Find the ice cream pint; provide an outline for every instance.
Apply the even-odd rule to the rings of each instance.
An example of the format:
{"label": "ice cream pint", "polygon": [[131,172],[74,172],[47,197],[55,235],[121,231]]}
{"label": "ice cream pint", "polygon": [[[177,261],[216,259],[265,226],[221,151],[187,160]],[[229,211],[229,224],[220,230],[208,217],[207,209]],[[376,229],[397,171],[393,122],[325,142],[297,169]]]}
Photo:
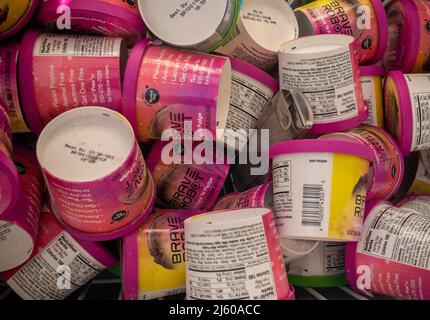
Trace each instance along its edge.
{"label": "ice cream pint", "polygon": [[273,208],[273,190],[272,183],[268,183],[258,186],[244,192],[240,192],[230,193],[220,198],[212,209],[213,211],[218,210],[228,209],[251,208]]}
{"label": "ice cream pint", "polygon": [[174,46],[196,51],[207,52],[213,51],[224,43],[230,36],[234,30],[239,12],[240,0],[195,1],[185,3],[180,0],[137,0],[141,15],[150,32],[165,43]]}
{"label": "ice cream pint", "polygon": [[430,148],[430,127],[427,125],[430,120],[430,97],[428,89],[430,85],[430,74],[404,74],[399,71],[391,71],[388,75],[385,81],[384,96],[386,129],[398,142],[403,155],[407,155],[411,152],[424,150]]}
{"label": "ice cream pint", "polygon": [[[198,129],[209,129],[214,136],[219,138],[223,136],[222,130],[217,136],[217,129],[221,129],[225,129],[230,101],[231,89],[231,65],[229,59],[225,57],[210,55],[151,44],[150,40],[141,40],[132,48],[126,69],[123,87],[123,112],[132,124],[139,140],[150,139],[160,139],[165,129],[174,129],[183,135],[184,127],[192,127],[193,134]],[[166,1],[151,2],[152,6]]]}
{"label": "ice cream pint", "polygon": [[123,238],[122,265],[123,295],[125,300],[144,300],[155,299],[185,292],[185,276],[184,219],[203,212],[199,211],[187,210],[163,210],[157,209],[151,214],[150,214],[141,227]]}
{"label": "ice cream pint", "polygon": [[365,124],[376,126],[383,129],[384,127],[384,116],[383,93],[383,80],[385,73],[384,69],[379,66],[360,66],[359,68],[362,90],[363,94],[363,98],[367,106],[369,111],[369,115],[367,119],[364,123]]}
{"label": "ice cream pint", "polygon": [[299,239],[325,241],[359,241],[361,233],[370,168],[370,161],[373,161],[373,155],[368,148],[357,142],[343,141],[331,139],[312,140],[297,140],[280,143],[270,149],[270,157],[272,161],[272,168],[274,199],[274,210],[279,236],[283,237]]}
{"label": "ice cream pint", "polygon": [[363,292],[377,293],[401,299],[426,300],[430,299],[430,217],[409,208],[396,208],[386,202],[374,201],[367,205],[362,239],[357,243],[348,243],[346,251],[346,271],[349,284],[356,290]]}
{"label": "ice cream pint", "polygon": [[247,208],[244,209],[217,211],[192,217],[185,220],[186,276],[186,300],[294,300],[294,293],[288,282],[275,225],[272,210],[267,208]]}
{"label": "ice cream pint", "polygon": [[386,11],[389,27],[388,45],[386,53],[384,57],[384,65],[387,70],[400,70],[407,73],[430,72],[430,26],[428,22],[430,19],[430,3],[426,0],[398,0],[392,2],[386,7]]}
{"label": "ice cream pint", "polygon": [[[257,123],[257,129],[269,129],[269,147],[270,147],[280,142],[304,137],[313,126],[313,112],[310,104],[304,95],[299,92],[280,90],[273,98],[265,108]],[[260,134],[259,130],[256,134]]]}
{"label": "ice cream pint", "polygon": [[26,92],[21,98],[23,112],[30,128],[34,133],[39,133],[47,123],[60,114],[68,110],[79,107],[95,105],[121,111],[122,102],[121,89],[121,81],[123,68],[127,57],[127,48],[124,40],[120,38],[72,35],[45,34],[31,29],[25,35],[22,41],[19,62],[19,87],[21,92]]}
{"label": "ice cream pint", "polygon": [[45,212],[41,214],[35,249],[30,259],[15,269],[1,273],[1,275],[13,291],[25,300],[63,300],[107,268],[114,266],[118,262],[99,244],[74,238],[62,228],[52,213]]}
{"label": "ice cream pint", "polygon": [[18,200],[19,199],[20,187],[19,177],[13,160],[12,151],[12,141],[9,117],[0,103],[0,220],[4,213],[9,211],[15,207]]}
{"label": "ice cream pint", "polygon": [[[256,67],[247,63],[234,58],[230,58],[232,69],[232,84],[230,106],[227,118],[226,129],[231,129],[226,131],[227,144],[234,147],[238,148],[235,142],[239,140],[239,146],[247,144],[249,129],[256,129],[257,123],[268,103],[279,89],[278,81],[268,74],[262,71]],[[242,128],[246,132],[240,131]]]}
{"label": "ice cream pint", "polygon": [[12,36],[22,29],[29,21],[33,15],[39,3],[39,0],[0,0],[0,41]]}
{"label": "ice cream pint", "polygon": [[295,12],[299,25],[300,37],[316,34],[343,34],[355,37],[358,57],[360,64],[369,64],[378,62],[384,55],[387,46],[388,28],[387,20],[382,2],[379,0],[319,0],[297,8]]}
{"label": "ice cream pint", "polygon": [[0,104],[3,104],[9,116],[11,123],[11,128],[13,132],[29,132],[29,130],[24,119],[21,108],[18,91],[18,79],[17,75],[18,71],[18,65],[19,45],[11,43],[9,44],[4,44],[0,46]]}
{"label": "ice cream pint", "polygon": [[[184,145],[176,144],[172,147],[171,142],[156,141],[153,145],[147,157],[148,169],[153,175],[156,187],[157,199],[157,203],[159,207],[174,209],[201,210],[210,210],[213,206],[220,193],[228,174],[230,166],[224,159],[218,159],[216,154],[213,155],[213,164],[197,164],[192,161],[188,164],[183,161],[179,163],[168,163],[163,160],[163,155],[173,151],[179,156],[183,154],[185,149]],[[193,145],[193,151],[199,145]]]}
{"label": "ice cream pint", "polygon": [[292,262],[291,262],[287,268],[289,282],[294,285],[306,287],[339,287],[347,284],[347,281],[345,273],[345,252],[346,244],[341,242],[319,242],[317,248],[307,255]]}
{"label": "ice cream pint", "polygon": [[229,55],[252,64],[261,69],[269,70],[277,64],[277,52],[281,44],[287,41],[292,40],[297,38],[299,33],[297,21],[293,11],[286,1],[282,0],[270,0],[266,1],[254,0],[241,0],[241,6],[237,23],[235,27],[234,31],[225,44],[217,50],[217,52]]}
{"label": "ice cream pint", "polygon": [[322,138],[338,139],[343,140],[356,141],[371,149],[374,155],[374,160],[372,169],[372,185],[367,194],[367,199],[390,199],[398,190],[404,177],[404,161],[400,150],[396,142],[392,139],[390,135],[383,130],[373,126],[363,125],[346,132],[329,134],[321,137]]}
{"label": "ice cream pint", "polygon": [[[93,0],[89,1],[85,0],[43,0],[40,7],[37,17],[37,23],[50,29],[54,32],[61,32],[64,28],[69,32],[80,34],[88,34],[115,37],[120,37],[127,38],[130,42],[134,42],[145,36],[146,30],[145,26],[140,16],[136,0]],[[62,17],[69,15],[70,15],[70,26],[66,24]]]}
{"label": "ice cream pint", "polygon": [[49,123],[42,132],[37,143],[37,154],[48,188],[51,200],[50,204],[54,213],[67,232],[80,239],[96,241],[103,241],[118,238],[137,228],[149,213],[155,200],[155,193],[151,175],[147,170],[143,157],[130,124],[121,114],[106,108],[96,107],[85,107],[71,110],[61,115]]}
{"label": "ice cream pint", "polygon": [[310,104],[313,112],[314,125],[309,133],[318,134],[347,130],[357,126],[368,118],[368,110],[364,103],[358,69],[358,63],[356,59],[354,39],[350,36],[329,34],[310,36],[287,42],[280,47],[279,54],[279,64],[280,86],[282,90],[302,92]]}
{"label": "ice cream pint", "polygon": [[36,236],[41,208],[44,188],[42,174],[35,156],[30,151],[17,145],[14,155],[14,159],[19,177],[19,186],[18,190],[11,190],[19,198],[15,206],[7,211],[0,213],[0,272],[12,269],[25,262],[30,256],[35,246]]}

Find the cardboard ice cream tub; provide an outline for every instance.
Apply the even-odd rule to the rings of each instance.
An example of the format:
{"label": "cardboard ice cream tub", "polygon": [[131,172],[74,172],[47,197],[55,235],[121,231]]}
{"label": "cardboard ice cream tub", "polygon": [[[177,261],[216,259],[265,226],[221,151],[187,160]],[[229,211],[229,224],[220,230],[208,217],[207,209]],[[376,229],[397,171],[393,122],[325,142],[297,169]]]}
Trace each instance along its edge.
{"label": "cardboard ice cream tub", "polygon": [[272,162],[272,168],[274,199],[274,210],[279,236],[296,239],[326,241],[359,241],[361,234],[365,204],[370,173],[370,165],[374,157],[370,149],[357,142],[343,141],[331,139],[310,140],[297,140],[280,143],[271,148],[270,155]]}
{"label": "cardboard ice cream tub", "polygon": [[35,155],[30,151],[18,145],[14,154],[14,159],[19,178],[18,190],[11,190],[18,199],[15,206],[0,214],[0,272],[12,269],[23,263],[29,258],[33,251],[35,245],[40,213],[43,199],[44,184],[42,174]]}
{"label": "cardboard ice cream tub", "polygon": [[[279,89],[279,85],[277,80],[265,72],[250,64],[235,58],[230,58],[232,69],[232,84],[230,106],[228,113],[226,127],[226,141],[228,145],[239,149],[235,142],[240,142],[239,146],[245,145],[248,140],[249,129],[257,129],[257,123],[262,115],[268,103]],[[245,132],[240,131],[242,128]]]}
{"label": "cardboard ice cream tub", "polygon": [[301,37],[316,34],[341,34],[353,36],[356,44],[358,59],[361,64],[372,64],[381,60],[384,55],[387,46],[388,26],[383,4],[380,0],[318,0],[298,8],[295,11],[298,22]]}
{"label": "cardboard ice cream tub", "polygon": [[[156,141],[153,145],[146,159],[149,171],[153,174],[156,188],[157,198],[157,205],[162,208],[196,210],[211,210],[220,193],[227,177],[230,166],[225,159],[218,159],[216,154],[212,154],[213,160],[213,164],[204,163],[199,165],[192,161],[189,163],[182,162],[178,163],[165,163],[163,160],[163,154],[170,152],[168,148],[172,146],[169,142]],[[178,143],[173,145],[172,151],[181,156],[185,149],[183,144]],[[200,145],[196,144],[191,147],[194,150]]]}
{"label": "cardboard ice cream tub", "polygon": [[19,45],[14,43],[0,45],[0,101],[4,106],[9,116],[11,123],[11,130],[14,132],[30,132],[28,128],[21,110],[20,100],[18,90],[18,67]]}
{"label": "cardboard ice cream tub", "polygon": [[177,49],[165,46],[153,45],[150,40],[145,39],[138,42],[131,51],[126,68],[123,87],[123,113],[133,126],[139,140],[152,139],[160,139],[165,129],[176,129],[181,135],[186,122],[191,122],[192,132],[201,129],[208,129],[216,137],[222,139],[226,125],[231,93],[231,65],[229,59],[224,57]]}
{"label": "cardboard ice cream tub", "polygon": [[0,0],[0,41],[1,41],[12,36],[21,30],[29,21],[33,15],[40,1],[41,0]]}
{"label": "cardboard ice cream tub", "polygon": [[268,71],[275,66],[278,60],[277,56],[277,52],[281,43],[298,38],[299,30],[297,20],[291,7],[283,0],[269,0],[265,1],[255,0],[242,0],[238,20],[233,32],[226,43],[215,51],[234,57],[252,64],[261,69]]}
{"label": "cardboard ice cream tub", "polygon": [[28,300],[63,300],[90,281],[104,270],[117,264],[116,259],[101,245],[95,242],[85,241],[74,238],[62,228],[53,214],[48,211],[41,214],[35,249],[30,258],[26,262],[14,269],[1,273],[2,277],[13,291],[23,299]]}
{"label": "cardboard ice cream tub", "polygon": [[389,28],[388,46],[384,59],[384,65],[387,70],[400,70],[407,73],[430,72],[430,26],[429,22],[430,16],[430,5],[428,1],[420,0],[400,0],[391,2],[386,8],[386,12],[388,20]]}
{"label": "cardboard ice cream tub", "polygon": [[99,37],[93,36],[48,34],[34,30],[30,30],[24,36],[21,44],[19,60],[19,90],[27,94],[21,95],[22,111],[30,129],[36,133],[40,133],[46,124],[60,114],[73,108],[97,105],[118,111],[122,111],[122,102],[121,81],[127,57],[127,50],[125,42],[122,38]]}
{"label": "cardboard ice cream tub", "polygon": [[[194,216],[185,220],[186,274],[186,300],[294,300],[294,291],[289,285],[274,221],[272,210],[267,208],[247,208],[234,210],[228,209]],[[221,283],[224,290],[218,290]]]}
{"label": "cardboard ice cream tub", "polygon": [[15,207],[18,201],[20,191],[19,190],[19,177],[13,160],[12,149],[12,138],[9,118],[4,108],[0,103],[0,218],[4,213],[9,211]]}
{"label": "cardboard ice cream tub", "polygon": [[96,107],[85,107],[71,110],[61,115],[49,123],[42,132],[37,143],[37,154],[50,195],[52,210],[66,231],[79,239],[97,241],[111,240],[123,236],[137,228],[144,220],[152,208],[155,198],[154,187],[152,177],[148,170],[130,124],[121,114],[106,108]]}
{"label": "cardboard ice cream tub", "polygon": [[319,138],[325,138],[354,141],[358,142],[371,149],[374,154],[374,160],[372,168],[372,185],[367,194],[367,199],[390,199],[398,190],[403,179],[405,169],[403,156],[398,145],[390,135],[382,129],[373,126],[363,125],[346,132],[329,134]]}
{"label": "cardboard ice cream tub", "polygon": [[360,292],[367,292],[380,294],[400,299],[415,300],[430,300],[430,269],[429,262],[430,246],[429,242],[430,224],[430,216],[408,208],[398,208],[385,201],[372,201],[367,205],[363,232],[363,236],[358,243],[348,243],[346,251],[346,271],[349,284],[352,288]]}
{"label": "cardboard ice cream tub", "polygon": [[430,129],[428,125],[430,118],[429,108],[430,98],[428,94],[428,89],[430,85],[430,79],[429,74],[404,74],[399,71],[390,71],[386,79],[384,89],[385,115],[386,129],[397,141],[403,154],[406,156],[411,152],[424,150],[430,148]]}
{"label": "cardboard ice cream tub", "polygon": [[362,86],[363,98],[368,107],[369,113],[368,119],[364,121],[364,125],[365,124],[376,126],[382,129],[384,128],[384,119],[383,84],[383,80],[385,75],[385,71],[382,67],[374,65],[375,66],[360,66],[359,69],[361,84]]}
{"label": "cardboard ice cream tub", "polygon": [[[43,0],[37,15],[37,22],[41,25],[48,28],[54,32],[62,32],[64,20],[60,18],[64,15],[70,14],[70,29],[65,30],[78,34],[88,34],[112,37],[121,37],[125,38],[130,42],[134,42],[145,36],[146,32],[145,26],[140,16],[136,0],[93,0],[89,1],[85,0]],[[57,21],[60,20],[60,25]]]}
{"label": "cardboard ice cream tub", "polygon": [[146,25],[152,34],[165,43],[172,46],[203,52],[209,52],[213,51],[227,41],[233,32],[239,15],[240,0],[195,1],[185,3],[180,0],[138,0],[138,6],[142,17]]}
{"label": "cardboard ice cream tub", "polygon": [[346,243],[338,242],[319,242],[318,246],[309,254],[292,262],[290,262],[287,268],[288,278],[290,283],[297,286],[318,288],[316,287],[339,287],[347,284],[346,274],[345,273],[345,253]]}
{"label": "cardboard ice cream tub", "polygon": [[143,225],[123,238],[122,264],[123,295],[125,300],[146,300],[155,299],[178,294],[185,292],[185,257],[184,220],[194,215],[202,213],[202,211],[190,210],[167,210],[157,209],[147,217]]}
{"label": "cardboard ice cream tub", "polygon": [[368,111],[363,99],[361,84],[359,77],[358,65],[354,40],[351,36],[329,34],[309,36],[286,42],[279,48],[279,64],[280,86],[282,90],[295,91],[302,93],[309,102],[313,112],[313,126],[309,134],[319,134],[347,130],[356,127],[368,118]]}

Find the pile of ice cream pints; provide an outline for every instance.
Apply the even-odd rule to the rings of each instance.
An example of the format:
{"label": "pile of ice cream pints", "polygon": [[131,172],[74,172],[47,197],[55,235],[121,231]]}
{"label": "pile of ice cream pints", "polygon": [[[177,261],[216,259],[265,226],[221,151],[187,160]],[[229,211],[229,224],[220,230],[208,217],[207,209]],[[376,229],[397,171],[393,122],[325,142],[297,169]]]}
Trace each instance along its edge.
{"label": "pile of ice cream pints", "polygon": [[[430,299],[430,195],[430,143],[430,72],[430,42],[430,0],[393,0],[384,6],[380,0],[319,0],[307,4],[280,0],[67,0],[0,0],[0,277],[23,299],[63,299],[106,269],[121,265],[123,299],[153,299],[186,292],[186,299],[265,299],[294,300],[294,286],[316,287],[350,286],[362,294],[380,294],[402,299]],[[268,172],[254,175],[255,163],[236,163],[240,153],[248,154],[248,160],[267,150],[271,160]],[[225,180],[232,181],[236,192],[222,195]],[[60,278],[69,285],[69,289],[57,286]],[[206,160],[198,163],[195,153]]]}

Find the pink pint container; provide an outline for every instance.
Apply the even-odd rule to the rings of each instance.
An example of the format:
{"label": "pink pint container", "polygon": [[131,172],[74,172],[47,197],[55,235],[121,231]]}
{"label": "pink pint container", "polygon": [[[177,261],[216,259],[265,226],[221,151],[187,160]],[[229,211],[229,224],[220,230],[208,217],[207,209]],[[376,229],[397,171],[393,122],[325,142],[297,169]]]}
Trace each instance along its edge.
{"label": "pink pint container", "polygon": [[63,229],[53,214],[49,211],[41,213],[35,248],[31,258],[17,268],[0,274],[12,290],[22,298],[26,300],[63,300],[107,268],[113,267],[118,261],[104,248],[98,243],[76,239]]}
{"label": "pink pint container", "polygon": [[358,57],[360,64],[370,64],[378,62],[384,55],[387,46],[388,26],[383,4],[380,0],[317,0],[296,9],[295,12],[299,26],[299,36],[305,36],[315,34],[342,34],[354,37],[358,53]]}
{"label": "pink pint container", "polygon": [[9,118],[4,107],[0,104],[0,218],[4,213],[9,211],[16,206],[19,196],[19,179],[12,155],[12,139]]}
{"label": "pink pint container", "polygon": [[41,0],[27,0],[23,1],[15,0],[7,0],[0,2],[0,41],[1,41],[14,35],[26,26],[26,25],[30,20]]}
{"label": "pink pint container", "polygon": [[11,190],[18,199],[14,207],[0,214],[0,272],[12,269],[25,262],[30,256],[34,250],[43,196],[44,186],[42,174],[35,155],[30,151],[18,145],[15,151],[14,159],[19,178],[19,185],[18,190]]}
{"label": "pink pint container", "polygon": [[31,130],[36,133],[40,133],[46,124],[61,113],[74,108],[94,105],[109,108],[120,112],[122,108],[121,81],[127,55],[127,50],[125,42],[122,38],[115,38],[75,35],[46,34],[35,30],[30,30],[24,35],[21,45],[19,60],[19,87],[21,92],[27,92],[21,96],[23,113]]}
{"label": "pink pint container", "polygon": [[190,210],[167,210],[157,209],[148,216],[143,225],[123,238],[122,263],[122,272],[123,294],[125,300],[144,300],[155,299],[185,292],[185,250],[184,227],[184,220],[192,216],[202,213],[202,211]]}
{"label": "pink pint container", "polygon": [[313,112],[313,126],[309,133],[315,135],[352,129],[365,121],[368,117],[368,109],[364,102],[359,74],[358,63],[356,56],[356,48],[353,37],[345,35],[324,34],[304,37],[284,43],[279,50],[279,66],[280,88],[289,91],[302,93],[309,103]]}
{"label": "pink pint container", "polygon": [[370,201],[366,207],[365,220],[362,239],[357,243],[348,243],[346,250],[346,272],[348,281],[351,287],[358,291],[381,294],[401,299],[418,300],[430,300],[430,263],[429,259],[430,251],[430,216],[418,212],[413,209],[393,207],[390,203],[382,201]]}
{"label": "pink pint container", "polygon": [[71,22],[70,29],[65,30],[78,34],[89,34],[113,37],[120,37],[127,38],[130,42],[134,42],[145,36],[146,32],[145,26],[139,12],[136,0],[43,0],[37,16],[37,20],[40,25],[50,28],[54,33],[66,28],[65,22],[63,16],[70,15]]}
{"label": "pink pint container", "polygon": [[386,12],[388,20],[389,28],[388,47],[384,59],[384,65],[387,70],[400,70],[406,73],[430,72],[430,3],[425,0],[400,0],[391,2],[386,8]]}
{"label": "pink pint container", "polygon": [[343,140],[348,140],[358,142],[371,150],[374,154],[373,170],[372,179],[372,184],[367,195],[367,199],[389,199],[397,192],[403,179],[405,169],[403,156],[398,145],[390,135],[385,131],[376,127],[367,125],[363,125],[346,132],[329,134],[319,138],[327,138]]}
{"label": "pink pint container", "polygon": [[[216,154],[212,154],[213,164],[204,163],[202,164],[196,164],[193,160],[189,163],[182,161],[178,163],[165,163],[163,159],[163,155],[175,153],[181,154],[185,149],[183,145],[156,141],[153,145],[147,157],[148,170],[153,174],[156,187],[157,198],[157,202],[160,207],[174,209],[205,210],[211,209],[219,195],[227,177],[230,166],[224,159],[218,158]],[[196,145],[190,147],[195,151]]]}
{"label": "pink pint container", "polygon": [[155,200],[155,195],[152,177],[148,170],[130,124],[122,115],[109,109],[98,107],[88,107],[70,110],[55,119],[42,131],[37,144],[37,156],[41,165],[50,196],[52,209],[66,231],[80,239],[98,241],[110,240],[121,237],[137,228],[149,213]]}
{"label": "pink pint container", "polygon": [[430,80],[430,74],[404,74],[399,71],[390,71],[386,79],[384,89],[385,115],[386,129],[398,142],[403,155],[407,156],[410,152],[425,150],[430,148],[430,128],[428,124],[430,120],[429,106],[430,100],[429,92]]}
{"label": "pink pint container", "polygon": [[[186,294],[187,300],[294,300],[294,292],[288,282],[273,214],[271,209],[265,208],[247,208],[243,209],[216,211],[191,217],[185,220],[186,274]],[[224,290],[218,290],[221,283]]]}
{"label": "pink pint container", "polygon": [[30,132],[28,128],[21,110],[20,100],[18,90],[18,67],[19,45],[14,43],[10,43],[8,44],[4,44],[0,46],[0,101],[4,106],[9,116],[11,124],[11,128],[13,132]]}
{"label": "pink pint container", "polygon": [[176,129],[182,133],[185,121],[191,122],[193,133],[198,129],[207,129],[211,131],[214,137],[222,138],[226,125],[231,93],[231,67],[230,60],[224,57],[176,49],[164,46],[153,45],[149,40],[141,40],[132,49],[126,68],[123,87],[123,113],[133,126],[139,140],[152,139],[160,139],[164,129]]}

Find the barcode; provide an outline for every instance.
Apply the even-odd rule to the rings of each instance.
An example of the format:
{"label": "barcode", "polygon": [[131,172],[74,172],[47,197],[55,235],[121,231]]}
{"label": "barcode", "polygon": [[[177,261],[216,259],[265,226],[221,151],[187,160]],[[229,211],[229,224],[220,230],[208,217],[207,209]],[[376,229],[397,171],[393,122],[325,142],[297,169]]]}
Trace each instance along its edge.
{"label": "barcode", "polygon": [[304,184],[303,189],[302,219],[302,225],[307,226],[317,227],[321,227],[322,222],[324,198],[323,185],[319,184]]}

